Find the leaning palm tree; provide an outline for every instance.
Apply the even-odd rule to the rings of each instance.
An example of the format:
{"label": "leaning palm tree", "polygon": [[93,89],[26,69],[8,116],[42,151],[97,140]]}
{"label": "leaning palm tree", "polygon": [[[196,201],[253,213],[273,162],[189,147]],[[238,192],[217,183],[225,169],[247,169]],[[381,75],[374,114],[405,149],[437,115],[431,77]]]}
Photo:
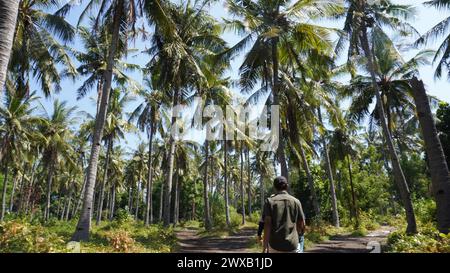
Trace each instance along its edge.
{"label": "leaning palm tree", "polygon": [[0,14],[2,14],[2,19],[0,22],[0,91],[3,92],[4,87],[6,78],[11,51],[13,43],[14,35],[14,31],[16,24],[19,4],[20,0],[10,0],[6,1],[0,1]]}
{"label": "leaning palm tree", "polygon": [[432,187],[433,195],[436,201],[437,213],[436,211],[437,224],[438,230],[447,235],[450,231],[450,175],[444,152],[436,128],[428,97],[425,90],[423,82],[414,77],[411,80],[418,119],[420,123],[427,153],[432,182]]}
{"label": "leaning palm tree", "polygon": [[386,46],[390,47],[392,43],[385,31],[386,27],[402,35],[408,35],[412,32],[417,33],[405,20],[411,17],[414,12],[413,8],[408,5],[396,5],[387,0],[380,1],[370,5],[367,0],[347,0],[347,9],[345,13],[345,18],[344,29],[345,35],[341,36],[337,46],[338,50],[342,49],[346,41],[350,43],[348,54],[350,64],[361,51],[364,55],[367,63],[367,69],[369,72],[376,99],[376,106],[379,114],[382,130],[390,157],[394,175],[394,179],[399,190],[402,201],[405,208],[407,223],[407,233],[417,233],[417,228],[416,221],[410,193],[409,187],[402,169],[399,160],[392,136],[389,130],[386,119],[386,115],[379,85],[377,83],[377,74],[379,74],[379,69],[377,61],[373,53],[376,44],[379,46]]}
{"label": "leaning palm tree", "polygon": [[[440,141],[438,137],[432,113],[423,83],[415,77],[410,81],[413,88],[413,94],[416,105],[418,115],[422,130],[429,161],[433,186],[433,194],[436,200],[438,229],[443,233],[450,233],[450,199],[449,195],[450,191],[450,180],[447,163],[445,157]],[[447,70],[447,77],[450,77],[450,71],[448,63],[450,58],[450,49],[449,44],[450,38],[450,34],[446,34],[450,20],[449,16],[435,26],[416,41],[416,45],[426,44],[427,42],[431,41],[440,36],[447,35],[438,49],[434,58],[434,62],[439,60],[435,75],[439,79],[442,75],[444,70]],[[450,1],[446,0],[434,0],[425,2],[425,5],[432,6],[441,9],[450,9]]]}
{"label": "leaning palm tree", "polygon": [[130,132],[132,129],[131,125],[123,116],[126,105],[135,99],[127,93],[121,96],[121,89],[112,89],[110,96],[111,96],[104,130],[103,141],[105,142],[106,150],[103,178],[100,187],[100,192],[97,207],[97,215],[96,224],[98,225],[101,221],[103,208],[105,188],[108,179],[108,175],[110,160],[110,155],[113,149],[114,143],[116,141],[124,138],[126,132]]}
{"label": "leaning palm tree", "polygon": [[[115,64],[117,59],[115,59],[121,40],[125,45],[128,38],[129,30],[134,28],[134,25],[137,19],[137,15],[134,11],[138,10],[138,4],[134,1],[122,0],[106,1],[102,1],[101,8],[98,13],[97,21],[104,17],[104,22],[110,26],[111,36],[111,41],[108,49],[106,67],[103,77],[102,93],[95,124],[92,147],[90,154],[89,164],[87,173],[86,188],[82,210],[77,226],[76,230],[72,237],[73,241],[87,241],[89,237],[93,204],[93,198],[98,166],[98,161],[105,123],[106,119]],[[82,14],[89,12],[97,1],[91,1]],[[68,12],[68,8],[63,7],[59,13],[64,14]]]}
{"label": "leaning palm tree", "polygon": [[[386,45],[382,47],[375,47],[373,51],[379,67],[376,77],[383,101],[383,106],[386,113],[386,119],[388,128],[393,138],[397,140],[397,146],[402,147],[408,145],[402,141],[401,134],[402,128],[411,123],[417,124],[417,120],[415,117],[415,108],[410,81],[420,65],[428,64],[428,57],[434,52],[430,51],[422,51],[408,61],[404,61],[395,49]],[[348,86],[342,89],[342,95],[351,99],[350,112],[349,117],[361,122],[366,116],[369,116],[370,130],[373,130],[380,121],[379,111],[376,108],[371,111],[371,104],[376,98],[371,78],[363,75],[358,75],[353,78]]]}

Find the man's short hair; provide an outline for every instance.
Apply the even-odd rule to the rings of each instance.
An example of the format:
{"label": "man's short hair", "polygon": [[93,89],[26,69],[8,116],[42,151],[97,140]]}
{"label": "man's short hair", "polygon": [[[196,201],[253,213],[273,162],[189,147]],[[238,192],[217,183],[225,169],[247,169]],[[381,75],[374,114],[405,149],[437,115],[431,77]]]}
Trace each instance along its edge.
{"label": "man's short hair", "polygon": [[273,184],[275,189],[279,191],[283,190],[287,190],[288,184],[287,179],[283,176],[279,176],[275,178]]}

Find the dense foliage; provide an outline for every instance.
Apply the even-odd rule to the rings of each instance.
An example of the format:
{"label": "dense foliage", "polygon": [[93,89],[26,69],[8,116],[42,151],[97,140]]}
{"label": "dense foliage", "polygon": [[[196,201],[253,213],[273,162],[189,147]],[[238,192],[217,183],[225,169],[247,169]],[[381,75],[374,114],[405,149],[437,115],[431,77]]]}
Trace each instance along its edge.
{"label": "dense foliage", "polygon": [[[237,230],[240,226],[253,227],[259,220],[264,199],[273,194],[272,181],[277,174],[288,177],[292,194],[302,201],[308,226],[307,242],[317,242],[342,231],[361,235],[382,225],[391,225],[399,229],[389,237],[389,250],[411,252],[448,252],[450,222],[448,200],[435,196],[450,189],[449,176],[433,176],[437,168],[447,172],[450,161],[450,106],[428,96],[429,104],[419,104],[417,91],[411,81],[420,77],[418,67],[430,64],[434,51],[423,50],[409,60],[403,58],[401,49],[407,45],[421,46],[431,37],[443,34],[444,25],[420,36],[409,22],[415,12],[413,7],[386,1],[314,1],[228,0],[219,2],[227,6],[227,17],[220,20],[209,13],[216,1],[201,0],[178,3],[162,0],[128,1],[85,1],[77,27],[63,19],[76,7],[42,0],[36,1],[21,0],[14,41],[0,108],[1,223],[0,228],[0,252],[66,252],[69,240],[82,241],[82,252],[171,252],[176,246],[175,227],[198,226],[209,232]],[[234,115],[240,114],[239,103],[249,106],[279,105],[279,146],[272,151],[266,151],[260,142],[247,134],[248,124],[238,128],[213,126],[217,132],[231,132],[241,138],[188,141],[177,139],[170,133],[175,125],[192,132],[210,125],[209,119],[176,119],[172,106],[183,104],[191,107],[183,115],[204,110],[193,102],[195,97],[201,97],[206,105],[231,106]],[[94,90],[96,109],[88,113],[57,99],[59,91],[73,92],[73,98],[81,99]],[[425,107],[436,121],[435,138],[423,134],[424,124],[417,112]],[[434,59],[440,59],[437,76],[447,69],[448,43],[444,43]],[[319,21],[333,18],[344,23],[342,30],[323,26]],[[144,67],[130,63],[129,54],[137,54],[149,60]],[[55,98],[52,109],[43,109],[40,95]],[[61,82],[67,78],[75,80],[74,90],[61,90]],[[129,47],[137,39],[142,39],[145,49],[137,53]],[[241,39],[231,45],[224,37],[233,31]],[[448,9],[447,1],[432,1],[426,4]],[[127,146],[130,135],[138,135],[138,140]],[[238,73],[237,78],[229,77],[230,68]],[[447,164],[439,156],[442,151],[446,154]],[[392,37],[402,37],[401,47]],[[429,146],[439,151],[430,153]],[[263,115],[255,111],[255,118]]]}

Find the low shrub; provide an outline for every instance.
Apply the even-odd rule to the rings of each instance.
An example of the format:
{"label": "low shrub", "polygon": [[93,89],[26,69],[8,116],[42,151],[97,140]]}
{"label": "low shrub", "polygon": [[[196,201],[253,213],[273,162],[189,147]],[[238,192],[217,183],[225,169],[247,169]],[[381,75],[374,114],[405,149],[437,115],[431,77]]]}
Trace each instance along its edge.
{"label": "low shrub", "polygon": [[16,221],[11,221],[0,224],[0,252],[9,253],[32,252],[47,253],[49,252],[64,251],[65,244],[62,238],[55,234],[47,231],[40,225],[33,226],[26,222],[15,220]]}
{"label": "low shrub", "polygon": [[110,245],[114,250],[114,251],[121,252],[132,252],[135,246],[135,241],[131,236],[129,232],[124,230],[115,230],[117,231],[112,231],[105,233],[107,239]]}
{"label": "low shrub", "polygon": [[390,234],[388,238],[386,250],[388,252],[395,252],[418,253],[450,253],[450,234],[446,235],[441,233],[430,223],[420,229],[420,232],[414,235],[408,235],[403,231],[397,231]]}

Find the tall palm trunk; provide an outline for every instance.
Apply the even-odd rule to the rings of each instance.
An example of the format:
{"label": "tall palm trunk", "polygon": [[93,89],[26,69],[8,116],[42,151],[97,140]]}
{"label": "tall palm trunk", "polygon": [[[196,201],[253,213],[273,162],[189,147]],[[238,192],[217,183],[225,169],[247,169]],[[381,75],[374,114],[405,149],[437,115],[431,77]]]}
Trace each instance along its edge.
{"label": "tall palm trunk", "polygon": [[4,219],[6,208],[6,197],[8,178],[8,162],[6,162],[5,166],[3,183],[2,198],[2,204],[0,217],[0,221],[3,221]]}
{"label": "tall palm trunk", "polygon": [[[278,72],[279,68],[278,49],[278,39],[274,38],[272,42],[272,54],[273,76],[273,86],[272,90],[273,94],[273,101],[274,105],[280,105],[279,92],[278,94],[279,83],[279,79]],[[289,182],[289,175],[287,165],[287,161],[284,148],[284,139],[282,136],[282,132],[281,121],[278,117],[279,122],[278,123],[278,130],[279,134],[277,151],[276,153],[281,166],[281,175],[285,177]]]}
{"label": "tall palm trunk", "polygon": [[104,171],[103,180],[101,184],[99,196],[97,206],[97,214],[96,225],[99,225],[102,219],[103,205],[104,201],[104,197],[105,187],[108,180],[108,174],[110,154],[112,150],[112,140],[108,138],[107,143],[107,150],[105,160]]}
{"label": "tall palm trunk", "polygon": [[264,185],[264,177],[261,173],[260,176],[260,206],[261,212],[263,212],[265,200],[265,194],[264,190],[265,192]]}
{"label": "tall palm trunk", "polygon": [[205,139],[205,165],[204,170],[203,185],[203,189],[204,209],[204,221],[205,229],[209,231],[212,227],[210,212],[209,196],[208,191],[208,173],[209,145],[209,141]]}
{"label": "tall palm trunk", "polygon": [[363,27],[361,35],[361,43],[368,62],[368,69],[370,73],[373,87],[376,95],[377,107],[379,113],[380,121],[384,136],[389,152],[391,158],[391,162],[394,174],[394,179],[397,185],[406,212],[407,226],[407,233],[417,233],[417,226],[410,193],[409,187],[400,164],[389,129],[387,125],[385,113],[379,88],[376,78],[374,58],[371,50],[369,44],[366,27]]}
{"label": "tall palm trunk", "polygon": [[424,87],[423,82],[414,77],[411,82],[417,113],[421,127],[427,153],[428,159],[432,182],[432,189],[433,195],[436,201],[436,205],[437,211],[436,215],[437,219],[438,229],[441,233],[449,234],[450,230],[450,176],[445,156],[436,128],[426,92]]}
{"label": "tall palm trunk", "polygon": [[12,212],[14,207],[14,200],[16,188],[17,188],[18,179],[17,175],[18,171],[17,168],[14,172],[13,185],[12,190],[10,196],[9,208],[9,212]]}
{"label": "tall palm trunk", "polygon": [[81,215],[75,232],[72,237],[72,241],[85,241],[89,240],[89,233],[91,225],[92,210],[93,204],[93,198],[95,186],[98,167],[98,162],[104,126],[105,124],[109,101],[115,58],[119,40],[120,28],[123,10],[123,0],[118,0],[117,6],[114,10],[113,25],[113,30],[111,42],[108,54],[107,66],[104,75],[104,82],[100,105],[98,113],[96,117],[93,140],[90,156],[86,186],[86,188]]}
{"label": "tall palm trunk", "polygon": [[46,205],[44,219],[46,221],[48,221],[50,216],[51,196],[52,183],[54,171],[54,163],[56,160],[54,161],[52,160],[49,165],[48,167],[47,182],[47,192],[46,197],[47,195],[46,201]]}
{"label": "tall palm trunk", "polygon": [[225,197],[224,195],[225,201],[225,212],[226,222],[227,226],[230,226],[231,222],[230,221],[229,202],[229,195],[228,176],[228,142],[225,138],[224,143],[224,189]]}
{"label": "tall palm trunk", "polygon": [[352,209],[355,220],[356,227],[359,227],[359,212],[357,204],[355,191],[354,188],[353,177],[351,161],[350,157],[347,153],[346,160],[347,158],[347,164],[349,175],[349,179],[351,191],[352,205]]}
{"label": "tall palm trunk", "polygon": [[305,152],[301,143],[298,144],[302,165],[307,177],[308,186],[310,190],[311,194],[311,197],[313,205],[315,216],[320,218],[320,208],[318,199],[314,183],[314,181],[306,156]]}
{"label": "tall palm trunk", "polygon": [[[332,216],[333,224],[336,228],[340,226],[340,222],[338,210],[336,193],[332,170],[330,161],[328,148],[325,136],[321,137],[322,144],[324,151],[326,170],[330,185],[330,190],[332,209]],[[317,110],[320,124],[323,124],[321,112],[320,107],[318,107]]]}
{"label": "tall palm trunk", "polygon": [[196,181],[198,180],[194,179],[193,184],[194,191],[194,195],[192,199],[191,208],[191,220],[195,220],[196,218],[196,206],[195,199],[197,195],[196,185]]}
{"label": "tall palm trunk", "polygon": [[179,195],[178,197],[179,191],[179,167],[178,165],[180,164],[177,164],[177,169],[175,173],[174,190],[173,188],[174,194],[174,199],[173,197],[174,203],[172,222],[175,227],[177,223],[178,225],[178,201]]}
{"label": "tall palm trunk", "polygon": [[248,215],[251,215],[252,213],[252,205],[251,186],[251,181],[252,183],[251,175],[251,171],[249,147],[247,147],[246,152],[247,170],[248,182],[247,193],[248,211]]}
{"label": "tall palm trunk", "polygon": [[140,190],[142,182],[141,178],[141,174],[139,171],[138,183],[137,181],[136,192],[136,199],[135,197],[136,202],[135,207],[136,205],[135,214],[135,220],[137,221],[139,219],[139,215],[140,199]]}
{"label": "tall palm trunk", "polygon": [[243,145],[241,141],[239,148],[240,146],[239,154],[240,152],[240,189],[241,205],[242,221],[242,225],[246,224],[245,223],[245,218],[246,214],[245,209],[245,195],[243,177],[244,166],[243,151]]}
{"label": "tall palm trunk", "polygon": [[[164,194],[163,225],[167,228],[170,224],[170,218],[171,198],[172,184],[174,168],[175,152],[176,147],[176,143],[173,135],[171,135],[169,139],[170,150],[169,153],[169,169],[166,182],[166,186],[164,188]],[[178,102],[178,97],[179,95],[178,90],[175,90],[173,98],[172,107],[176,106]],[[172,112],[171,129],[175,128],[176,119],[175,112]]]}
{"label": "tall palm trunk", "polygon": [[163,181],[161,186],[160,193],[160,199],[159,210],[159,214],[158,221],[161,222],[163,218],[162,219],[163,215],[163,207],[164,191],[164,185]]}
{"label": "tall palm trunk", "polygon": [[[76,206],[74,208],[74,214],[78,212],[81,206],[85,192],[87,179],[87,174],[85,170],[85,173],[82,186],[80,192],[80,194],[78,198]],[[80,161],[82,170],[84,170],[84,161],[82,156],[80,159]]]}
{"label": "tall palm trunk", "polygon": [[111,221],[114,217],[115,209],[116,193],[116,186],[115,182],[114,182],[111,189],[111,195],[110,212],[109,218]]}
{"label": "tall palm trunk", "polygon": [[33,192],[34,186],[35,175],[36,169],[38,165],[37,161],[33,163],[33,167],[31,172],[30,183],[28,188],[27,191],[25,203],[25,214],[28,214],[28,212],[30,208],[30,200]]}
{"label": "tall palm trunk", "polygon": [[152,167],[153,163],[152,149],[153,147],[152,142],[153,144],[153,136],[154,134],[153,125],[150,125],[148,155],[148,173],[147,188],[146,190],[147,194],[146,203],[145,222],[145,226],[147,226],[152,223],[153,223],[153,208],[152,204],[153,200],[152,198],[153,186],[153,171]]}
{"label": "tall palm trunk", "polygon": [[0,21],[0,90],[2,93],[4,88],[9,60],[11,53],[17,19],[19,3],[19,0],[2,0],[0,3],[0,13],[2,18]]}
{"label": "tall palm trunk", "polygon": [[[67,204],[66,212],[64,216],[64,220],[67,221],[68,221],[70,212],[71,205],[72,201],[71,203],[73,188],[72,186],[69,186],[69,190]],[[74,184],[74,181],[71,183]]]}

